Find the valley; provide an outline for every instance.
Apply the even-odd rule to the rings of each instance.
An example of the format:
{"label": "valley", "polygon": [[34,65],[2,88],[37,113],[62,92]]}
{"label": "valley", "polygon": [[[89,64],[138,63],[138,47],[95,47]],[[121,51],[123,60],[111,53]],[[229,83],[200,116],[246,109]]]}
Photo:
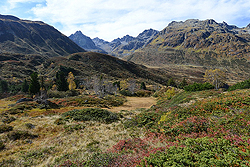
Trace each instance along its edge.
{"label": "valley", "polygon": [[242,28],[224,23],[218,23],[212,19],[203,20],[191,19],[178,22],[174,21],[161,31],[150,29],[145,30],[136,37],[126,35],[110,42],[97,38],[92,39],[79,31],[67,37],[53,27],[43,22],[24,20],[14,16],[0,15],[0,166],[36,166],[71,167],[75,166],[94,167],[127,167],[136,166],[140,167],[159,166],[250,166],[250,82],[249,78],[250,70],[249,57],[250,25]]}

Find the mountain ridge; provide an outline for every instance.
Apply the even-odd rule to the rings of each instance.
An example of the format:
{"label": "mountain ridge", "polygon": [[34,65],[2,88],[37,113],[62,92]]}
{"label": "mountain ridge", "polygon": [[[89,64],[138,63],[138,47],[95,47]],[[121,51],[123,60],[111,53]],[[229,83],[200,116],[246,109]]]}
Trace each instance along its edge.
{"label": "mountain ridge", "polygon": [[102,53],[106,53],[104,54],[108,53],[106,52],[102,49],[95,45],[95,44],[90,37],[89,37],[85,35],[80,31],[76,31],[75,33],[70,35],[69,38],[73,41],[79,46],[84,49],[88,51],[92,51]]}
{"label": "mountain ridge", "polygon": [[8,15],[0,15],[0,48],[1,52],[17,53],[24,54],[37,54],[51,56],[63,56],[74,53],[79,52],[84,52],[85,50],[76,45],[76,44],[67,37],[53,27],[43,22],[39,21],[22,20],[14,16]]}
{"label": "mountain ridge", "polygon": [[123,57],[132,54],[135,50],[140,49],[146,46],[150,41],[159,31],[151,29],[147,29],[142,32],[136,37],[130,36],[131,35],[126,35],[121,38],[117,38],[113,40],[110,42],[104,40],[97,37],[93,39],[93,41],[95,44],[97,46],[101,48],[107,52],[109,54],[114,56]]}

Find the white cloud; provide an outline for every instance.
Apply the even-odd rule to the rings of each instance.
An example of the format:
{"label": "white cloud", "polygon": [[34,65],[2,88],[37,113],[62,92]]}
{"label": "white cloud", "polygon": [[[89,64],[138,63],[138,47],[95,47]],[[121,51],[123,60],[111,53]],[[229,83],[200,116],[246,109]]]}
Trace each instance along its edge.
{"label": "white cloud", "polygon": [[45,1],[43,0],[7,0],[8,5],[9,3],[9,8],[12,9],[16,8],[18,3],[31,3],[29,2],[35,3],[39,3]]}
{"label": "white cloud", "polygon": [[[53,25],[59,23],[64,26],[58,30],[60,30],[67,35],[69,35],[77,30],[81,30],[84,34],[93,38],[97,36],[110,41],[115,38],[128,34],[135,36],[137,35],[145,29],[152,28],[162,30],[172,20],[184,20],[193,18],[202,19],[208,19],[212,18],[219,22],[225,21],[231,24],[241,24],[238,20],[249,19],[250,11],[250,0],[177,0],[173,1],[169,0],[121,0],[123,1],[112,0],[46,0],[46,5],[39,4],[34,8],[32,10],[37,18]],[[8,0],[13,3],[31,1],[41,1],[37,0]],[[246,22],[250,22],[250,20],[243,20]]]}

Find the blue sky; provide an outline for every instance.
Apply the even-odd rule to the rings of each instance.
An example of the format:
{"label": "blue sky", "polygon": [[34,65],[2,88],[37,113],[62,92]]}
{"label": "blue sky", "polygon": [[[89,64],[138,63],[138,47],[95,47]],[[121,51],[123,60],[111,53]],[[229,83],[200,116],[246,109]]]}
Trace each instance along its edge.
{"label": "blue sky", "polygon": [[86,35],[92,38],[97,37],[110,41],[118,37],[121,37],[128,34],[133,36],[137,36],[141,32],[146,29],[152,28],[157,30],[161,30],[167,26],[172,21],[184,21],[188,19],[198,19],[202,20],[209,19],[213,19],[218,22],[226,21],[229,24],[237,25],[239,27],[246,27],[250,22],[250,0],[119,0],[121,1],[113,0],[1,0],[0,4],[1,14],[14,15],[22,19],[37,20],[47,23],[53,26],[63,33],[68,36],[78,30],[80,30]]}

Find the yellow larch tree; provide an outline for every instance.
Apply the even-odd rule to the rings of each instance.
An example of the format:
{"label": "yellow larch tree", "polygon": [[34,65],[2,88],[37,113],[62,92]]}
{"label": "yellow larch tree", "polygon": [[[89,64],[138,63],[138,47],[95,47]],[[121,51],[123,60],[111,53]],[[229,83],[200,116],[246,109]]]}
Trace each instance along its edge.
{"label": "yellow larch tree", "polygon": [[73,90],[76,89],[76,85],[74,81],[75,78],[72,72],[69,72],[68,76],[67,81],[69,85],[69,90]]}
{"label": "yellow larch tree", "polygon": [[215,87],[215,89],[219,89],[222,84],[225,83],[226,79],[226,75],[224,71],[220,69],[213,69],[215,70],[209,69],[211,70],[206,70],[204,77],[204,79],[205,81],[210,83],[214,85]]}

